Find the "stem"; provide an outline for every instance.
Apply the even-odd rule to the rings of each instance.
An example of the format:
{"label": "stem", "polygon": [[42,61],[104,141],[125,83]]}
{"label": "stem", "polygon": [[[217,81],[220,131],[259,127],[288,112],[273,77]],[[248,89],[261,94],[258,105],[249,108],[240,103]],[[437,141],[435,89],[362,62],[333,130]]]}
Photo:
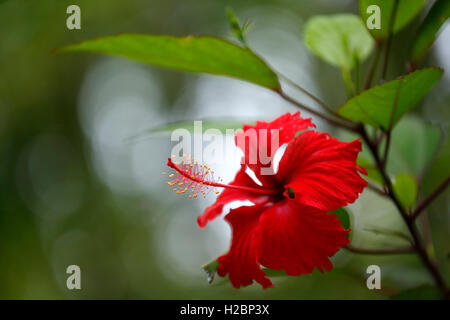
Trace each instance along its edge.
{"label": "stem", "polygon": [[355,94],[355,88],[351,78],[351,75],[349,70],[343,68],[341,71],[343,79],[344,82],[347,89],[347,94],[349,98],[353,97]]}
{"label": "stem", "polygon": [[360,248],[349,245],[345,248],[353,253],[368,254],[406,254],[415,253],[415,251],[414,247],[391,248]]}
{"label": "stem", "polygon": [[277,91],[278,94],[285,100],[298,107],[319,117],[333,125],[337,126],[338,127],[346,129],[353,132],[357,132],[357,127],[355,124],[347,122],[348,121],[339,121],[335,119],[321,113],[304,105],[293,98],[289,96],[282,91]]}
{"label": "stem", "polygon": [[370,88],[379,60],[380,56],[381,56],[382,46],[381,42],[377,42],[376,45],[376,50],[374,59],[368,72],[364,87],[365,89],[366,90]]}
{"label": "stem", "polygon": [[189,173],[182,170],[175,165],[169,157],[168,159],[167,166],[177,171],[181,175],[192,181],[197,183],[214,187],[228,188],[233,189],[239,190],[252,193],[268,195],[278,195],[282,194],[283,190],[274,189],[256,188],[249,187],[236,185],[230,185],[219,183],[212,181],[202,179],[192,175]]}
{"label": "stem", "polygon": [[382,162],[378,154],[378,150],[371,140],[370,140],[364,127],[361,124],[360,129],[360,135],[366,142],[373,156],[385,183],[389,196],[394,203],[408,228],[413,240],[413,247],[420,257],[438,287],[441,289],[445,296],[449,295],[449,291],[443,278],[434,262],[430,258],[420,239],[419,233],[414,221],[413,216],[407,213],[394,193],[391,181],[384,168],[383,167]]}
{"label": "stem", "polygon": [[278,76],[287,82],[287,83],[296,88],[300,91],[306,95],[318,104],[324,109],[330,113],[334,115],[338,116],[332,108],[326,104],[320,99],[299,85],[295,82],[279,72],[277,72]]}
{"label": "stem", "polygon": [[355,54],[353,61],[354,59],[355,69],[355,94],[359,94],[360,92],[360,65],[359,60]]}
{"label": "stem", "polygon": [[386,44],[385,52],[384,61],[382,72],[382,79],[385,80],[388,67],[388,61],[390,49],[392,41],[393,33],[393,27],[395,20],[396,15],[398,6],[398,0],[395,0],[393,9],[389,22],[389,33],[388,38]]}
{"label": "stem", "polygon": [[450,182],[450,177],[447,177],[442,184],[438,187],[436,189],[432,194],[421,203],[411,215],[412,220],[413,219],[417,218],[432,201],[440,194],[444,191],[449,184]]}
{"label": "stem", "polygon": [[385,168],[387,161],[389,150],[391,138],[391,129],[389,129],[386,133],[386,140],[384,153],[382,161],[382,165],[384,169]]}
{"label": "stem", "polygon": [[375,185],[368,181],[368,183],[367,188],[379,194],[379,195],[386,196],[388,195],[384,190]]}

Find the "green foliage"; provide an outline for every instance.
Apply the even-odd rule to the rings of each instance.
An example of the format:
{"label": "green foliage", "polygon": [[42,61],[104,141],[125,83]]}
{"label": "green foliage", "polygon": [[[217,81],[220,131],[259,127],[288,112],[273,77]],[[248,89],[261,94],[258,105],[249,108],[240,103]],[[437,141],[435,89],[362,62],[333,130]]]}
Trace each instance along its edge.
{"label": "green foliage", "polygon": [[216,260],[214,260],[202,266],[202,269],[206,272],[207,276],[207,280],[210,285],[213,281],[219,265],[219,262]]}
{"label": "green foliage", "polygon": [[391,146],[389,154],[389,159],[387,168],[389,172],[395,174],[403,172],[407,172],[416,177],[423,176],[425,170],[432,160],[438,149],[441,141],[441,132],[439,127],[429,124],[418,118],[410,116],[405,116],[392,131],[391,138]]}
{"label": "green foliage", "polygon": [[365,227],[364,230],[368,232],[370,232],[377,235],[382,235],[391,237],[395,237],[400,239],[405,240],[410,243],[411,241],[410,237],[402,231],[385,228],[377,226],[378,227]]}
{"label": "green foliage", "polygon": [[[133,140],[155,135],[160,134],[167,134],[172,132],[177,129],[183,129],[187,130],[193,134],[195,128],[193,119],[188,121],[177,121],[161,125],[151,128],[129,138],[129,140]],[[200,119],[194,120],[197,121],[201,121],[201,128],[203,132],[209,129],[213,129],[221,131],[222,134],[226,134],[227,129],[237,130],[242,128],[243,120],[227,119],[215,118],[217,119]],[[257,120],[249,120],[246,122],[254,122]]]}
{"label": "green foliage", "polygon": [[425,56],[437,36],[438,32],[444,23],[450,16],[450,1],[446,0],[437,0],[433,5],[420,27],[411,51],[410,62],[413,65],[417,65]]}
{"label": "green foliage", "polygon": [[393,300],[435,300],[442,299],[442,295],[437,288],[429,285],[425,285],[416,288],[410,289],[403,291],[392,297],[390,298]]}
{"label": "green foliage", "polygon": [[395,1],[398,1],[398,5],[392,30],[394,34],[398,32],[414,19],[418,15],[425,4],[427,0],[359,0],[359,10],[363,21],[366,21],[372,13],[367,13],[367,8],[371,5],[377,5],[380,9],[381,24],[380,29],[374,29],[368,30],[377,41],[385,39],[389,36],[390,30],[390,22],[395,5]]}
{"label": "green foliage", "polygon": [[432,190],[442,183],[447,178],[450,176],[450,140],[448,136],[443,146],[439,152],[436,158],[429,169],[425,178],[423,182],[424,189],[429,191]]}
{"label": "green foliage", "polygon": [[415,107],[439,80],[444,72],[440,68],[428,67],[411,73],[393,80],[389,81],[365,91],[349,100],[342,106],[338,110],[339,114],[351,120],[361,122],[387,130],[395,125],[403,115]]}
{"label": "green foliage", "polygon": [[124,57],[141,62],[164,67],[193,72],[199,72],[233,77],[260,85],[276,91],[280,90],[280,85],[276,75],[261,58],[248,49],[240,47],[228,41],[209,36],[193,37],[195,36],[178,37],[163,35],[127,34],[102,37],[67,46],[58,50],[60,52],[78,51],[102,53]]}
{"label": "green foliage", "polygon": [[313,53],[328,63],[348,71],[352,69],[355,65],[355,61],[363,61],[371,53],[374,43],[359,17],[351,14],[336,14],[338,15],[318,16],[314,16],[307,22],[304,39],[307,46]]}
{"label": "green foliage", "polygon": [[357,163],[365,169],[367,173],[367,178],[372,181],[380,185],[384,185],[384,181],[382,175],[373,163],[373,162],[362,156],[358,156]]}
{"label": "green foliage", "polygon": [[233,33],[234,37],[240,41],[244,46],[248,46],[247,45],[245,38],[245,34],[250,26],[250,25],[249,21],[241,25],[239,21],[232,8],[229,6],[226,10],[228,21]]}
{"label": "green foliage", "polygon": [[338,219],[340,220],[342,225],[345,229],[349,229],[351,224],[351,222],[349,214],[346,209],[342,208],[340,208],[331,212],[332,213],[336,214]]}
{"label": "green foliage", "polygon": [[417,197],[418,188],[416,180],[409,174],[404,173],[396,176],[393,184],[393,188],[396,195],[400,202],[404,208],[409,209],[415,204]]}

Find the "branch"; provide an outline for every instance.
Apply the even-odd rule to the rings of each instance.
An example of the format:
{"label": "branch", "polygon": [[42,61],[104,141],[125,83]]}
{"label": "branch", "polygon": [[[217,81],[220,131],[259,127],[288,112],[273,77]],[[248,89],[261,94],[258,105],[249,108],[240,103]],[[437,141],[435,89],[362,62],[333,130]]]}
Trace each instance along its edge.
{"label": "branch", "polygon": [[289,78],[279,72],[277,72],[278,76],[288,83],[290,85],[296,88],[300,91],[306,95],[318,104],[324,109],[330,113],[337,116],[338,117],[342,117],[336,113],[335,112],[331,107],[326,104],[320,99],[305,89]]}
{"label": "branch", "polygon": [[357,130],[358,126],[352,123],[340,121],[319,112],[309,107],[304,105],[293,98],[289,96],[282,91],[277,91],[278,94],[285,100],[298,107],[319,117],[333,125],[337,126],[338,127],[346,129],[353,132],[357,132]]}
{"label": "branch", "polygon": [[388,195],[385,190],[382,189],[377,186],[369,181],[367,181],[368,183],[367,188],[379,194],[380,195],[384,196],[388,196]]}
{"label": "branch", "polygon": [[355,247],[351,245],[347,245],[349,246],[345,247],[347,250],[353,253],[362,254],[381,254],[379,255],[388,254],[408,254],[415,253],[415,251],[414,247],[410,247],[390,248],[363,248]]}
{"label": "branch", "polygon": [[432,201],[442,193],[446,188],[449,184],[450,180],[450,177],[447,177],[441,185],[427,198],[419,205],[418,205],[416,209],[411,215],[411,219],[416,219]]}

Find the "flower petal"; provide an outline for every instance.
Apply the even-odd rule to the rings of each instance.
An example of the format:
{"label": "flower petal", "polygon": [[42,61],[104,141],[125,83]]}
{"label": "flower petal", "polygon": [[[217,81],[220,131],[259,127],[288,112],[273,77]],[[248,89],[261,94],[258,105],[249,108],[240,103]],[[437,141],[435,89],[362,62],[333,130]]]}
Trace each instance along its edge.
{"label": "flower petal", "polygon": [[[224,206],[229,203],[233,201],[243,201],[247,200],[252,202],[256,204],[264,203],[270,200],[269,196],[247,192],[239,190],[233,189],[224,189],[221,193],[216,200],[216,202],[207,208],[202,215],[198,217],[197,222],[200,228],[205,227],[208,222],[212,220],[221,215]],[[245,165],[242,165],[240,170],[236,175],[235,180],[229,184],[232,185],[237,185],[258,188],[262,188],[251,179],[251,178],[245,171]]]}
{"label": "flower petal", "polygon": [[262,253],[259,259],[260,263],[266,267],[278,270],[285,270],[288,275],[311,274],[316,267],[320,272],[332,270],[332,264],[329,258],[335,254],[340,248],[347,245],[349,240],[346,236],[349,231],[344,229],[335,214],[330,214],[312,207],[304,206],[292,200],[285,199],[272,206],[263,213],[260,218],[261,245]]}
{"label": "flower petal", "polygon": [[288,146],[280,162],[276,178],[287,187],[291,187],[295,192],[295,201],[307,205],[312,206],[324,211],[332,211],[355,201],[366,186],[367,182],[358,173],[366,174],[364,170],[356,164],[357,155],[361,150],[361,143],[359,139],[349,142],[341,142],[325,133],[306,131],[296,137]]}
{"label": "flower petal", "polygon": [[223,255],[218,258],[219,265],[217,271],[218,275],[223,277],[229,274],[229,279],[233,286],[238,288],[252,284],[254,280],[261,284],[264,288],[273,287],[273,284],[263,271],[260,266],[258,259],[261,250],[258,223],[259,218],[264,209],[264,205],[256,205],[254,206],[245,206],[232,210],[225,218],[231,226],[232,230],[232,240],[230,249],[227,254]]}
{"label": "flower petal", "polygon": [[292,113],[286,113],[270,122],[261,121],[257,121],[254,126],[246,124],[243,125],[243,131],[237,132],[235,136],[236,145],[244,152],[243,163],[248,165],[250,169],[254,171],[258,179],[262,182],[263,186],[268,187],[276,184],[271,167],[272,165],[272,159],[279,147],[293,139],[296,133],[309,127],[315,127],[310,118],[304,119],[300,117],[300,112]]}

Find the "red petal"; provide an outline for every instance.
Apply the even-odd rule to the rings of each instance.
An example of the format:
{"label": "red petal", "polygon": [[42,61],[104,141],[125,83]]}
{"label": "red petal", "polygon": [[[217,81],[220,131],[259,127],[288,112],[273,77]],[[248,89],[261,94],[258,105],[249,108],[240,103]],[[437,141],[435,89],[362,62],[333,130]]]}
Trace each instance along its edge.
{"label": "red petal", "polygon": [[335,214],[330,214],[312,207],[301,205],[292,200],[285,199],[272,206],[261,215],[260,222],[262,237],[262,254],[259,260],[262,265],[272,269],[285,270],[288,275],[298,275],[308,273],[312,273],[315,267],[321,272],[332,269],[332,264],[329,258],[335,254],[340,248],[347,245],[349,241],[347,237],[348,230],[344,229]]}
{"label": "red petal", "polygon": [[[316,127],[311,122],[310,118],[304,119],[300,117],[300,112],[292,113],[286,113],[270,122],[261,121],[257,121],[254,126],[246,124],[243,127],[243,132],[237,132],[235,138],[236,145],[244,152],[244,163],[248,164],[249,168],[253,170],[255,174],[264,186],[268,187],[277,183],[270,174],[272,173],[265,173],[261,171],[261,167],[270,170],[272,163],[272,159],[279,147],[293,139],[296,133],[309,127]],[[278,135],[274,134],[272,130],[278,130]],[[272,139],[274,143],[272,147]],[[275,141],[278,137],[278,142]],[[265,140],[259,140],[265,138]]]}
{"label": "red petal", "polygon": [[232,210],[225,218],[232,227],[232,240],[231,247],[228,253],[218,258],[219,266],[217,270],[219,276],[223,276],[229,275],[229,279],[233,286],[238,288],[252,284],[254,279],[265,288],[273,287],[273,284],[262,270],[258,261],[258,257],[260,253],[260,239],[258,229],[258,221],[261,214],[264,209],[262,205],[254,206],[245,206]]}
{"label": "red petal", "polygon": [[254,126],[246,124],[244,124],[243,128],[245,132],[249,129],[268,129],[269,132],[272,129],[278,129],[279,131],[280,146],[283,144],[288,142],[294,138],[296,133],[311,127],[315,128],[315,125],[311,123],[311,118],[300,118],[300,112],[296,112],[292,114],[286,113],[273,120],[269,122],[261,121],[257,121]]}
{"label": "red petal", "polygon": [[295,192],[295,201],[326,211],[332,211],[355,201],[368,183],[357,172],[365,173],[356,163],[357,156],[361,149],[361,143],[359,139],[348,143],[339,141],[325,133],[306,131],[296,137],[288,146],[280,162],[277,177],[285,186],[293,188]]}
{"label": "red petal", "polygon": [[[270,197],[264,195],[252,193],[247,192],[234,189],[225,189],[218,197],[215,203],[208,207],[202,215],[198,217],[197,222],[200,228],[205,227],[208,222],[212,220],[221,215],[224,206],[229,203],[233,201],[243,201],[247,200],[252,202],[256,204],[264,203],[270,200]],[[245,165],[243,165],[240,170],[237,174],[233,182],[230,183],[230,185],[237,185],[258,188],[262,188],[257,184],[249,177],[245,171]]]}

